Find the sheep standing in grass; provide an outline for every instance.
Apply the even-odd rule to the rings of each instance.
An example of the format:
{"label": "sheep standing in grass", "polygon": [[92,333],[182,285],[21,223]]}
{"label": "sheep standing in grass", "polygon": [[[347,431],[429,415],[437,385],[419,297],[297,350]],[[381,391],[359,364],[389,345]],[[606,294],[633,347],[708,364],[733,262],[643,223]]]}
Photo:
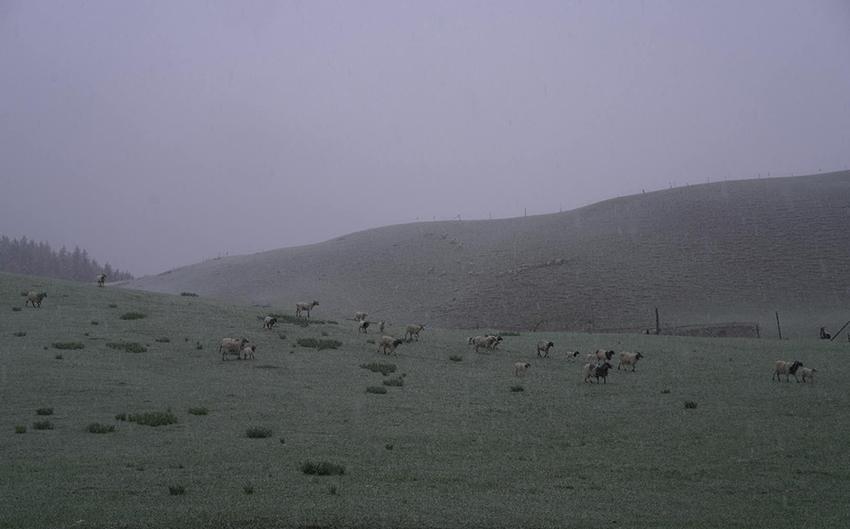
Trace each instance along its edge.
{"label": "sheep standing in grass", "polygon": [[607,351],[603,350],[598,350],[594,353],[589,353],[586,358],[590,362],[606,362],[611,361],[615,353],[612,349]]}
{"label": "sheep standing in grass", "polygon": [[252,344],[245,346],[242,350],[241,354],[241,358],[245,360],[251,359],[255,359],[256,345]]}
{"label": "sheep standing in grass", "polygon": [[[555,344],[551,341],[539,341],[537,344],[537,357],[543,356],[544,357],[548,357],[549,351]],[[545,354],[541,356],[541,352],[544,352]]]}
{"label": "sheep standing in grass", "polygon": [[223,338],[220,344],[219,351],[222,355],[222,360],[225,360],[225,355],[235,355],[239,358],[241,358],[241,350],[248,344],[248,340],[244,338],[237,339],[231,338]]}
{"label": "sheep standing in grass", "polygon": [[632,352],[622,352],[620,355],[620,360],[616,369],[620,370],[621,365],[625,367],[631,366],[634,373],[636,364],[643,356],[640,352],[630,353]]}
{"label": "sheep standing in grass", "polygon": [[306,316],[309,320],[311,311],[314,307],[319,305],[319,301],[314,300],[309,303],[300,302],[296,303],[296,317],[301,317],[302,312],[306,312]]}
{"label": "sheep standing in grass", "polygon": [[272,316],[266,316],[264,319],[263,328],[271,330],[278,322],[277,318]]}
{"label": "sheep standing in grass", "polygon": [[105,283],[107,276],[105,273],[101,273],[96,276],[96,278],[98,287],[103,287]]}
{"label": "sheep standing in grass", "polygon": [[808,380],[813,383],[813,374],[818,370],[814,368],[802,367],[799,371],[801,378],[804,384]]}
{"label": "sheep standing in grass", "polygon": [[416,324],[406,325],[405,339],[409,342],[413,341],[414,336],[418,342],[419,338],[419,334],[425,327],[424,325]]}
{"label": "sheep standing in grass", "polygon": [[789,376],[793,375],[798,383],[799,381],[796,374],[799,368],[803,367],[803,363],[796,360],[792,362],[779,360],[775,362],[775,370],[772,379],[780,380],[780,375],[786,375],[786,382],[789,382]]}
{"label": "sheep standing in grass", "polygon": [[592,377],[596,377],[596,382],[598,385],[600,377],[607,385],[607,378],[608,370],[612,368],[612,365],[606,361],[604,362],[600,362],[596,364],[590,363],[584,365],[584,383],[593,383],[590,379]]}
{"label": "sheep standing in grass", "polygon": [[574,359],[578,357],[581,353],[578,351],[568,351],[564,354],[566,354],[567,358]]}
{"label": "sheep standing in grass", "polygon": [[378,344],[378,352],[382,352],[386,355],[393,354],[397,354],[396,349],[400,344],[404,343],[404,339],[397,339],[391,336],[383,336]]}
{"label": "sheep standing in grass", "polygon": [[517,377],[524,377],[527,371],[531,364],[526,362],[516,362],[514,365],[514,375]]}
{"label": "sheep standing in grass", "polygon": [[495,350],[496,347],[502,340],[501,336],[486,335],[482,336],[468,337],[468,344],[472,345],[476,353],[482,348],[490,350]]}
{"label": "sheep standing in grass", "polygon": [[359,311],[354,313],[354,321],[358,321],[358,322],[367,320],[367,316],[368,316],[366,312]]}
{"label": "sheep standing in grass", "polygon": [[370,322],[365,320],[363,320],[359,322],[358,327],[358,333],[368,334],[368,327],[370,326]]}
{"label": "sheep standing in grass", "polygon": [[27,295],[27,299],[25,302],[25,306],[31,304],[33,308],[40,307],[43,299],[48,296],[46,292],[40,292],[30,291]]}

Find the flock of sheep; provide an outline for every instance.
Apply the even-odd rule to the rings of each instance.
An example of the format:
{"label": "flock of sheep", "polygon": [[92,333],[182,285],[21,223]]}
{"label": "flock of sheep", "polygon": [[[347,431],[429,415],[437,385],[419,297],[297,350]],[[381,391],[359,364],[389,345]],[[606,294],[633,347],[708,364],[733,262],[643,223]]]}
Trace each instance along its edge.
{"label": "flock of sheep", "polygon": [[[382,337],[377,342],[377,352],[387,355],[396,353],[398,346],[406,342],[418,341],[420,334],[426,327],[422,324],[412,324],[405,327],[404,339],[383,334],[386,326],[386,321],[370,322],[366,312],[356,311],[353,318],[357,325],[358,333],[368,334],[369,327],[375,324]],[[608,371],[614,367],[610,362],[616,353],[612,351],[598,350],[587,355],[583,370],[583,382],[607,383]],[[797,382],[813,382],[817,369],[806,367],[799,360],[789,361],[778,360],[775,364],[772,380],[781,381],[781,375],[785,375],[786,383],[792,375]],[[219,352],[224,360],[231,355],[243,360],[255,358],[256,346],[247,339],[225,337],[220,341]],[[478,354],[482,349],[494,352],[503,341],[503,337],[498,335],[480,335],[467,338],[467,342]],[[617,370],[630,368],[634,372],[638,361],[644,357],[641,352],[620,352]],[[24,305],[40,308],[43,300],[48,296],[46,292],[28,291]],[[320,304],[314,300],[308,303],[302,302],[296,303],[296,318],[305,315],[309,320],[311,310]],[[536,344],[537,357],[547,358],[554,345],[552,341],[541,340]],[[518,377],[524,376],[531,365],[529,362],[516,362],[513,367],[513,374]],[[264,316],[262,328],[271,330],[279,321],[273,316]],[[96,275],[97,285],[103,288],[107,275],[103,273]],[[565,354],[570,358],[575,358],[581,354],[577,351],[569,351]]]}

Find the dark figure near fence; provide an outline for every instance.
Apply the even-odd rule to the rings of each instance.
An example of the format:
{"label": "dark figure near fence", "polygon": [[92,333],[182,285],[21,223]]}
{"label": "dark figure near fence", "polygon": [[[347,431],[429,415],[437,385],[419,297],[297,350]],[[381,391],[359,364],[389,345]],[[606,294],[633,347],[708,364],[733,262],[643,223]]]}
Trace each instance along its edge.
{"label": "dark figure near fence", "polygon": [[820,330],[820,339],[831,339],[831,335],[825,331],[825,327],[821,327]]}

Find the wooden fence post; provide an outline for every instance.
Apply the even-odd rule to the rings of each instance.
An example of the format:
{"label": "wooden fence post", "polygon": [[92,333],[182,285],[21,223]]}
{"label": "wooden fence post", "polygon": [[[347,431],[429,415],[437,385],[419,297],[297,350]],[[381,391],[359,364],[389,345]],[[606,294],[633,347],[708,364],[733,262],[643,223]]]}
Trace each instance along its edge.
{"label": "wooden fence post", "polygon": [[781,328],[779,315],[778,311],[774,314],[776,315],[776,319],[779,337],[780,340],[782,340]]}

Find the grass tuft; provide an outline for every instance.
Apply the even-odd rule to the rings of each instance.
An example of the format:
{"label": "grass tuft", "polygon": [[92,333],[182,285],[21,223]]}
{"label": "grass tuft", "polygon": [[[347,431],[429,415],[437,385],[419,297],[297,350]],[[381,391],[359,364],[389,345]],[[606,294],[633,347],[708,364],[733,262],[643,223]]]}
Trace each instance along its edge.
{"label": "grass tuft", "polygon": [[96,423],[91,423],[86,427],[86,431],[90,433],[101,434],[114,432],[116,428],[112,425],[107,425],[94,422]]}
{"label": "grass tuft", "polygon": [[117,308],[117,304],[112,303],[107,306],[110,308]]}
{"label": "grass tuft", "polygon": [[15,312],[19,312],[23,309],[20,307],[12,307],[12,311]]}
{"label": "grass tuft", "polygon": [[193,407],[188,409],[188,413],[194,415],[201,416],[208,415],[208,409],[204,407]]}
{"label": "grass tuft", "polygon": [[269,438],[272,434],[272,430],[268,428],[264,427],[255,426],[247,429],[246,432],[246,436],[249,438]]}
{"label": "grass tuft", "polygon": [[395,378],[391,378],[383,380],[383,385],[385,386],[400,387],[404,385],[404,381],[402,377],[397,377]]}
{"label": "grass tuft", "polygon": [[129,353],[142,353],[147,352],[147,348],[141,344],[136,342],[112,342],[105,344],[110,348],[118,350],[123,350]]}
{"label": "grass tuft", "polygon": [[196,342],[195,349],[198,350],[203,350],[203,345],[200,341]]}
{"label": "grass tuft", "polygon": [[246,495],[250,495],[254,493],[254,489],[253,485],[249,482],[244,485],[243,486],[243,491]]}
{"label": "grass tuft", "polygon": [[453,355],[449,357],[450,360],[454,362],[460,362],[464,359],[460,356],[456,355]]}
{"label": "grass tuft", "polygon": [[127,419],[127,414],[125,413],[120,413],[115,415],[115,419],[119,421],[126,421]]}
{"label": "grass tuft", "polygon": [[338,495],[338,489],[337,485],[330,485],[328,488],[328,493],[331,495]]}
{"label": "grass tuft", "polygon": [[386,364],[374,362],[369,363],[365,363],[360,365],[361,368],[368,369],[373,372],[379,372],[385,376],[396,371],[397,367],[395,364]]}
{"label": "grass tuft", "polygon": [[23,337],[27,335],[27,333],[23,331],[18,331],[13,333],[13,336],[18,337]]}
{"label": "grass tuft", "polygon": [[16,425],[15,428],[15,433],[17,434],[21,434],[26,433],[26,426],[20,425]]}
{"label": "grass tuft", "polygon": [[120,316],[120,319],[125,320],[134,320],[146,318],[147,316],[146,314],[138,312],[126,312]]}
{"label": "grass tuft", "polygon": [[191,297],[198,297],[198,294],[193,292],[181,292],[180,296]]}
{"label": "grass tuft", "polygon": [[385,394],[387,393],[387,389],[385,387],[381,386],[370,386],[366,388],[366,392],[368,393],[379,394]]}
{"label": "grass tuft", "polygon": [[159,337],[155,339],[156,342],[161,343],[170,343],[170,338],[166,337]]}
{"label": "grass tuft", "polygon": [[56,342],[52,343],[53,348],[64,350],[75,350],[82,349],[85,347],[83,343],[79,342]]}
{"label": "grass tuft", "polygon": [[64,358],[62,354],[61,353],[57,353],[54,358],[58,360],[62,360]]}
{"label": "grass tuft", "polygon": [[661,389],[661,394],[670,394],[671,392],[671,390],[666,388],[662,390]]}
{"label": "grass tuft", "polygon": [[175,485],[173,485],[169,486],[169,491],[170,495],[174,496],[181,495],[185,494],[185,487],[179,484]]}
{"label": "grass tuft", "polygon": [[32,426],[34,430],[53,430],[55,425],[48,420],[44,420],[35,422],[34,422]]}
{"label": "grass tuft", "polygon": [[136,414],[130,414],[128,417],[128,421],[147,426],[156,427],[178,423],[177,417],[169,411],[153,411]]}
{"label": "grass tuft", "polygon": [[684,408],[687,409],[696,409],[697,407],[697,403],[694,401],[685,401],[684,404]]}
{"label": "grass tuft", "polygon": [[386,444],[385,445],[385,449],[388,450],[393,450],[394,446],[392,443],[388,443]]}
{"label": "grass tuft", "polygon": [[279,331],[278,336],[281,340],[286,340],[287,336],[285,333],[280,332]]}
{"label": "grass tuft", "polygon": [[511,392],[522,392],[524,391],[524,387],[520,385],[514,385],[510,387]]}
{"label": "grass tuft", "polygon": [[52,415],[54,411],[52,407],[50,408],[45,407],[43,408],[39,408],[36,410],[36,414],[42,416],[47,416]]}
{"label": "grass tuft", "polygon": [[314,462],[307,460],[300,467],[303,474],[324,476],[333,475],[345,475],[345,470],[344,466],[332,463],[326,461]]}
{"label": "grass tuft", "polygon": [[91,319],[90,324],[94,326],[99,325],[99,321],[97,320],[92,320]]}

